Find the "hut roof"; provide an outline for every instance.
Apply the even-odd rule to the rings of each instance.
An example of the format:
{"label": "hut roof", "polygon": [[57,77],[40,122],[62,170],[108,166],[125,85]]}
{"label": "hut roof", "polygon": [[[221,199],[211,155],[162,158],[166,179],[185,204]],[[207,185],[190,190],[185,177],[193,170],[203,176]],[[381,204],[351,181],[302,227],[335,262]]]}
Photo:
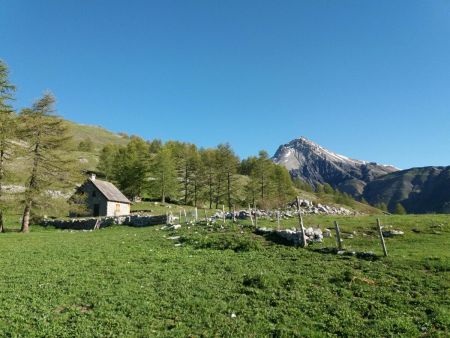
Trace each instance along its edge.
{"label": "hut roof", "polygon": [[109,182],[97,179],[89,179],[89,180],[105,197],[108,201],[131,204],[131,203],[125,195],[113,184]]}

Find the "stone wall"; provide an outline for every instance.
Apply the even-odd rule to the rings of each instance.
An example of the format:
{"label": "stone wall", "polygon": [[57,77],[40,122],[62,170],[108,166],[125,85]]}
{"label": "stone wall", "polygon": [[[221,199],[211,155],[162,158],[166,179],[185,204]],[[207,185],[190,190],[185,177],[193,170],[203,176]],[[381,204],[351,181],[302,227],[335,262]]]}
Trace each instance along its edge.
{"label": "stone wall", "polygon": [[61,219],[44,219],[39,224],[46,227],[51,226],[60,229],[85,230],[91,230],[95,228],[104,228],[113,225],[124,225],[136,227],[141,227],[165,224],[167,223],[167,217],[164,215],[159,216],[143,215],[132,215],[128,216],[108,217],[100,217]]}

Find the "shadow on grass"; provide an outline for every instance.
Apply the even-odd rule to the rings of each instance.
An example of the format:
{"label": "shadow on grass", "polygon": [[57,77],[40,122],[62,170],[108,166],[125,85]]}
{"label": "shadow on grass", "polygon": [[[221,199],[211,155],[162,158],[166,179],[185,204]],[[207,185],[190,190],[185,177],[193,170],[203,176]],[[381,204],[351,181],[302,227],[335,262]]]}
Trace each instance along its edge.
{"label": "shadow on grass", "polygon": [[299,246],[293,243],[293,242],[279,236],[274,233],[269,233],[267,234],[263,234],[259,236],[261,236],[268,241],[273,243],[273,244],[289,246]]}
{"label": "shadow on grass", "polygon": [[22,232],[20,230],[20,228],[5,228],[4,227],[3,232],[0,233],[0,234],[3,233],[18,233]]}

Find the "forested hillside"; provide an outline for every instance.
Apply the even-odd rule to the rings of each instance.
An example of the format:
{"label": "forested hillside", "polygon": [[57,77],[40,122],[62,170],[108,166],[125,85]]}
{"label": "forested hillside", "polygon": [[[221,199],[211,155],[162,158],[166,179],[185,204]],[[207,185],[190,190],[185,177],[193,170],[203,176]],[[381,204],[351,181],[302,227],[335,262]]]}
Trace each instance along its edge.
{"label": "forested hillside", "polygon": [[170,141],[163,144],[160,140],[147,141],[133,136],[127,146],[106,145],[101,152],[98,170],[106,179],[114,181],[125,194],[131,198],[144,197],[157,200],[177,202],[187,205],[194,205],[203,204],[211,208],[225,205],[229,208],[249,204],[264,207],[280,207],[292,199],[297,194],[287,169],[272,163],[266,151],[261,151],[257,157],[251,157],[243,161],[239,159],[229,144],[220,144],[216,148],[200,149],[195,145],[176,141]]}

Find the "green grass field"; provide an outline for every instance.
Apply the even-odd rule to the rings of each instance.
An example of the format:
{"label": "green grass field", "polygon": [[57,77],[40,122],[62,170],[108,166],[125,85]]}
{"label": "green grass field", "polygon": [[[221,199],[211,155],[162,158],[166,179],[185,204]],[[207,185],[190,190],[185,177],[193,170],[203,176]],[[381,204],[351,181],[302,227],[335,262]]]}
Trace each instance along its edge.
{"label": "green grass field", "polygon": [[[160,226],[141,228],[119,226],[93,231],[63,231],[34,227],[29,235],[10,232],[0,235],[0,337],[44,337],[167,336],[213,336],[236,337],[277,336],[367,336],[448,336],[450,327],[450,216],[440,215],[420,216],[383,216],[382,223],[406,232],[403,237],[385,239],[390,256],[384,259],[376,233],[374,217],[305,217],[305,225],[331,226],[334,220],[338,219],[344,232],[356,231],[355,238],[343,241],[348,250],[375,252],[380,259],[366,260],[350,256],[321,253],[319,249],[335,247],[335,240],[329,237],[322,243],[302,249],[275,243],[268,239],[254,234],[248,221],[212,227],[187,225],[176,231],[161,230]],[[296,219],[283,221],[283,227],[296,226]],[[274,222],[260,221],[261,225],[276,227]],[[157,206],[159,212],[167,207]]]}

